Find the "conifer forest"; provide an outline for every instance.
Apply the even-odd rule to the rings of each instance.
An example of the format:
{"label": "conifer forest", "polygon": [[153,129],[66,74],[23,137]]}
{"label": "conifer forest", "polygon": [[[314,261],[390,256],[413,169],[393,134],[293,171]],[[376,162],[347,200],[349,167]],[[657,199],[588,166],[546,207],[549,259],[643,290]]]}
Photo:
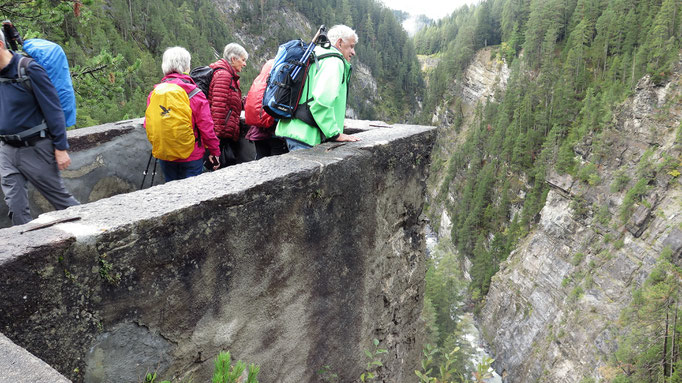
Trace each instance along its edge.
{"label": "conifer forest", "polygon": [[[161,79],[161,55],[167,47],[179,45],[191,50],[192,66],[209,65],[228,42],[237,42],[245,46],[250,57],[241,79],[244,94],[266,60],[273,57],[279,44],[295,38],[309,40],[319,25],[347,24],[360,36],[352,64],[362,63],[378,86],[374,103],[365,102],[365,94],[351,90],[349,104],[359,119],[426,125],[439,124],[439,140],[432,157],[427,215],[441,239],[428,261],[423,315],[427,343],[445,351],[460,350],[449,359],[453,382],[468,382],[477,368],[470,362],[458,315],[467,309],[478,315],[500,266],[537,224],[550,188],[545,179],[550,172],[573,177],[586,185],[600,184],[600,160],[610,155],[606,132],[614,126],[614,111],[636,92],[639,81],[647,76],[653,84],[664,84],[679,67],[682,53],[682,2],[678,0],[483,0],[430,23],[410,37],[399,24],[404,15],[375,0],[150,0],[5,0],[0,2],[0,17],[11,20],[25,38],[40,37],[60,43],[69,58],[78,107],[77,128],[144,116],[147,93]],[[624,306],[617,326],[622,329],[614,352],[603,356],[610,372],[601,382],[682,382],[682,361],[679,354],[682,326],[677,310],[682,292],[682,269],[665,250],[644,284],[633,288],[633,299]],[[670,160],[656,165],[644,162],[635,174],[622,172],[610,186],[613,193],[624,193],[623,203],[615,214],[574,200],[574,212],[591,211],[603,226],[624,226],[658,172],[679,176],[682,163],[682,121],[674,121],[677,150],[666,154]],[[510,68],[506,88],[472,106],[464,105],[458,93],[466,70],[482,49],[489,49],[493,60]],[[439,216],[444,209],[450,218],[449,233],[442,233]],[[588,145],[591,154],[587,161],[576,155],[576,147]],[[295,12],[308,20],[308,25],[296,25]],[[462,264],[469,263],[467,281],[462,274]],[[427,69],[424,59],[436,63]],[[580,382],[598,382],[588,376]],[[435,362],[443,364],[445,352]],[[223,9],[237,9],[228,16]]]}

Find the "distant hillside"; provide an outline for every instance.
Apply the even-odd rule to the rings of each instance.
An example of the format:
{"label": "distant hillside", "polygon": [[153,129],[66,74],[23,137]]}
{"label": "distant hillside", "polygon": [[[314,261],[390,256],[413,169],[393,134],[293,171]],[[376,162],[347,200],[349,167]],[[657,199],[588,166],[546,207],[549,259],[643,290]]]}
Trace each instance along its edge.
{"label": "distant hillside", "polygon": [[69,58],[77,96],[78,114],[77,127],[84,127],[143,115],[146,97],[153,85],[161,78],[160,63],[161,53],[169,46],[179,45],[188,48],[192,54],[192,66],[205,65],[215,60],[214,51],[221,52],[226,43],[235,42],[242,44],[251,55],[240,81],[245,94],[266,58],[274,57],[278,44],[294,38],[310,39],[319,24],[331,25],[345,23],[356,29],[360,37],[355,64],[350,100],[350,112],[359,118],[401,121],[413,117],[416,101],[422,90],[422,78],[412,43],[389,10],[372,0],[319,0],[314,8],[304,1],[197,0],[192,2],[177,0],[148,1],[136,0],[98,0],[70,1],[58,0],[49,2],[20,2],[0,6],[0,16],[12,20],[23,36],[46,38],[62,44]]}
{"label": "distant hillside", "polygon": [[[567,382],[637,382],[674,381],[681,366],[678,349],[681,329],[665,318],[677,318],[676,302],[681,299],[677,214],[666,214],[669,199],[679,194],[681,134],[679,65],[682,36],[682,7],[678,0],[576,0],[562,1],[488,0],[472,7],[465,7],[415,35],[416,52],[431,59],[421,121],[435,123],[443,128],[433,156],[429,216],[442,237],[452,242],[470,278],[469,295],[484,314],[488,339],[499,350],[496,365],[514,381]],[[470,74],[473,68],[486,69],[474,58],[484,48],[491,51],[491,67],[502,64],[509,68],[507,84],[473,101]],[[651,221],[655,228],[649,239],[636,239]],[[594,322],[609,328],[594,339],[596,329],[587,328]],[[627,266],[638,271],[626,277],[617,272]],[[615,279],[625,293],[611,293]],[[597,358],[603,369],[596,372]],[[578,322],[587,316],[595,321]],[[561,199],[561,208],[551,209]],[[487,293],[495,286],[494,297]]]}

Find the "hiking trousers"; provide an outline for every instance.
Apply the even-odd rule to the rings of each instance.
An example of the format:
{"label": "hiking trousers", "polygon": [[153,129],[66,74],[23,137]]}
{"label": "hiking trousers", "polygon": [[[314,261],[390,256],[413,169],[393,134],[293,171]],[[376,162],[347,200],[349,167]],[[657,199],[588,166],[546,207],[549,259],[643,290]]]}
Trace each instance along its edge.
{"label": "hiking trousers", "polygon": [[27,182],[30,182],[58,211],[80,203],[66,190],[55,159],[53,143],[50,138],[45,138],[36,142],[33,146],[16,147],[0,142],[0,182],[9,210],[9,214],[13,225],[23,224],[32,221],[29,205]]}

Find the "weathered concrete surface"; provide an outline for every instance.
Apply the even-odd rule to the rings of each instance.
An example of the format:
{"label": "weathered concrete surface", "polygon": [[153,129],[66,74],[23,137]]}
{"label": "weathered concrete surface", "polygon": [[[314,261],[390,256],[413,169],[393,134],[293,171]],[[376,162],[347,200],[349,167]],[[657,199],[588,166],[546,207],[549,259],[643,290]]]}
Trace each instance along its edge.
{"label": "weathered concrete surface", "polygon": [[[358,380],[367,362],[363,352],[376,337],[389,352],[380,371],[381,382],[412,381],[421,349],[420,317],[425,275],[423,223],[420,219],[430,153],[436,135],[433,127],[397,126],[358,133],[362,142],[324,144],[312,149],[242,164],[182,181],[177,181],[48,214],[27,225],[0,230],[0,331],[75,382],[132,381],[155,369],[164,378],[191,373],[196,382],[209,379],[215,356],[222,350],[230,350],[236,358],[261,365],[260,382],[320,382],[317,371],[326,364],[345,382]],[[78,216],[80,220],[20,234],[39,222]]]}
{"label": "weathered concrete surface", "polygon": [[0,374],[0,383],[33,382],[67,383],[70,381],[61,375],[51,367],[22,348],[18,346],[2,334],[0,334],[0,366],[2,366],[2,371]]}
{"label": "weathered concrete surface", "polygon": [[[151,150],[140,118],[132,120],[79,129],[66,132],[71,146],[69,152],[72,162],[68,169],[61,172],[66,187],[82,204],[115,195],[129,192],[139,189]],[[41,213],[54,210],[53,206],[29,183],[29,198],[32,215],[36,217]],[[0,203],[0,227],[11,227],[6,203]],[[158,173],[154,178],[154,185],[163,183],[163,176],[158,168]],[[151,176],[146,179],[145,187],[150,186]],[[0,197],[4,198],[4,194],[0,190]]]}
{"label": "weathered concrete surface", "polygon": [[[156,175],[152,174],[154,170],[154,163],[149,164],[151,147],[142,124],[144,118],[130,120],[73,130],[67,132],[70,145],[69,153],[72,163],[69,168],[61,172],[66,188],[83,204],[105,198],[164,183],[164,178],[159,166],[156,167]],[[29,201],[32,214],[35,218],[42,213],[54,210],[53,206],[29,183]],[[244,126],[239,144],[238,162],[252,161],[255,157],[255,149],[252,143],[244,139],[248,127]],[[7,206],[4,202],[4,195],[0,189],[0,196],[3,200],[0,204],[0,228],[11,226]],[[148,165],[148,175],[143,177]]]}

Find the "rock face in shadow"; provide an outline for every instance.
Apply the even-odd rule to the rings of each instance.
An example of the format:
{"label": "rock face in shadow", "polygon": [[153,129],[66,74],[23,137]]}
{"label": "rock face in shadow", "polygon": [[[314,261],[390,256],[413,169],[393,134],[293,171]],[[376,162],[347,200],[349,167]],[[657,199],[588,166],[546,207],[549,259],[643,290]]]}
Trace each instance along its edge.
{"label": "rock face in shadow", "polygon": [[[0,230],[5,241],[0,247],[0,329],[4,334],[75,382],[125,381],[157,370],[159,377],[192,376],[196,382],[209,380],[213,370],[213,359],[221,350],[229,350],[236,359],[261,365],[260,382],[320,382],[319,370],[325,365],[343,381],[357,380],[368,362],[363,351],[371,349],[374,337],[389,351],[378,374],[381,380],[395,382],[412,380],[419,361],[422,339],[419,316],[423,304],[425,247],[421,215],[431,148],[435,139],[435,129],[405,125],[359,132],[360,143],[327,143],[312,149],[264,159],[47,214],[30,224]],[[79,220],[32,231],[25,231],[43,222],[73,217]]]}

